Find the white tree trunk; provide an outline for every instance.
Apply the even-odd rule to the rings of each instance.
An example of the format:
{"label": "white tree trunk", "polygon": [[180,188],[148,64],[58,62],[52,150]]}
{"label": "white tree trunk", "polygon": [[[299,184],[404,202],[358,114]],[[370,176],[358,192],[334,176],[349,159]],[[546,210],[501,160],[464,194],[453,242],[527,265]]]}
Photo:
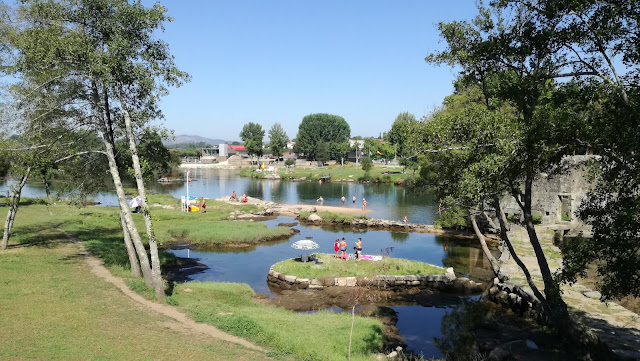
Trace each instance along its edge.
{"label": "white tree trunk", "polygon": [[130,234],[129,234],[125,219],[122,211],[120,215],[121,217],[121,223],[122,227],[125,246],[128,254],[131,267],[131,275],[134,277],[141,277],[142,275],[140,265],[140,263],[136,254],[135,246],[133,245]]}
{"label": "white tree trunk", "polygon": [[1,248],[4,251],[7,247],[13,225],[18,208],[21,196],[21,192],[30,174],[32,167],[28,166],[18,185],[13,190],[11,201],[5,223]]}
{"label": "white tree trunk", "polygon": [[130,115],[121,97],[121,107],[123,112],[126,131],[128,139],[136,182],[139,194],[142,200],[141,207],[143,211],[144,218],[150,249],[153,281],[156,298],[161,299],[165,297],[163,281],[162,282],[159,256],[157,244],[154,233],[150,210],[148,203],[140,164],[131,121]]}
{"label": "white tree trunk", "polygon": [[109,165],[109,169],[113,180],[121,212],[125,221],[126,228],[132,240],[136,250],[140,264],[144,280],[148,287],[153,287],[154,284],[148,257],[145,249],[137,230],[129,207],[127,203],[123,186],[120,178],[115,159],[114,149],[108,135],[103,133],[103,142],[107,156]]}

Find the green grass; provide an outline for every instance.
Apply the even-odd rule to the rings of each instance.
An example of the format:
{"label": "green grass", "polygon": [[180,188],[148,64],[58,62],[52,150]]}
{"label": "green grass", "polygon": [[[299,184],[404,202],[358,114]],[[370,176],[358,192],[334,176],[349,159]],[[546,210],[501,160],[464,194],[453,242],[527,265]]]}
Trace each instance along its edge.
{"label": "green grass", "polygon": [[[361,219],[365,220],[370,218],[369,217],[356,215],[340,214],[324,211],[316,213],[325,221],[339,222],[343,222],[348,223],[356,219]],[[300,220],[306,221],[312,213],[303,211],[299,215]]]}
{"label": "green grass", "polygon": [[307,263],[299,262],[293,259],[286,260],[275,264],[272,268],[278,272],[303,278],[342,277],[371,277],[379,275],[444,274],[444,268],[417,261],[386,257],[380,261],[376,261],[360,260],[362,261],[336,259],[333,254],[318,254],[318,257],[324,264]]}
{"label": "green grass", "polygon": [[[321,176],[331,175],[332,181],[347,180],[357,181],[363,177],[365,173],[360,167],[356,170],[354,164],[350,164],[343,167],[339,165],[333,165],[321,168],[300,168],[286,169],[284,165],[274,166],[278,168],[278,174],[284,179],[300,178],[304,177],[311,180],[318,180]],[[394,174],[384,175],[383,172],[400,172],[403,168],[397,165],[394,169],[390,166],[375,165],[369,172],[368,178],[373,182],[392,183],[401,183],[410,176],[407,174]],[[240,175],[245,177],[264,178],[265,175],[261,172],[256,172],[255,168],[246,168],[241,171]]]}
{"label": "green grass", "polygon": [[[240,337],[247,338],[255,343],[279,352],[293,355],[296,359],[307,360],[347,360],[348,341],[351,324],[351,315],[346,313],[337,313],[324,311],[313,314],[302,314],[276,307],[263,305],[254,300],[252,291],[246,284],[226,283],[193,282],[177,285],[169,302],[183,309],[196,321],[211,324],[225,331]],[[382,347],[382,325],[378,320],[356,317],[353,335],[352,360],[367,360]]]}
{"label": "green grass", "polygon": [[[218,340],[169,328],[170,319],[137,306],[117,289],[91,274],[82,256],[78,255],[78,248],[64,239],[52,237],[53,233],[43,231],[41,236],[49,241],[0,252],[0,288],[0,323],[2,327],[2,338],[0,342],[0,360],[40,359],[45,360],[228,360],[236,359],[263,360],[266,355]],[[18,228],[22,227],[19,214],[15,224]],[[37,238],[38,234],[30,234],[31,238]]]}

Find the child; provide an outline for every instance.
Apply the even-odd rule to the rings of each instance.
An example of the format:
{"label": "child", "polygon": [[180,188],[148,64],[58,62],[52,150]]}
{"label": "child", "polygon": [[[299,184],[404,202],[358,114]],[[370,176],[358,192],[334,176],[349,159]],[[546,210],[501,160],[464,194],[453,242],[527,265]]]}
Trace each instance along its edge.
{"label": "child", "polygon": [[334,245],[334,249],[336,253],[335,256],[336,260],[339,256],[340,247],[339,244],[339,239],[336,239]]}

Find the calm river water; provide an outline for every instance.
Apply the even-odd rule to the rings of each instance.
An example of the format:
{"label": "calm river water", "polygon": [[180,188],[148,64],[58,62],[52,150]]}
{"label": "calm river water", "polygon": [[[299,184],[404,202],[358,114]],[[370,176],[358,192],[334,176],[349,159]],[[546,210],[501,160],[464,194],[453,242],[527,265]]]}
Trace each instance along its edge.
{"label": "calm river water", "polygon": [[[221,250],[202,252],[197,250],[177,249],[171,251],[178,256],[196,258],[209,268],[190,276],[191,280],[247,283],[257,292],[271,294],[266,282],[266,276],[271,265],[284,259],[300,256],[300,251],[291,248],[291,243],[309,236],[320,245],[319,252],[332,253],[334,239],[345,237],[351,245],[358,237],[362,237],[364,254],[384,254],[393,257],[412,259],[446,267],[454,267],[456,273],[478,280],[489,280],[488,265],[479,248],[461,246],[453,239],[429,234],[380,231],[365,231],[356,233],[350,229],[339,229],[297,226],[301,233],[280,242],[265,244],[248,249]],[[298,182],[259,180],[238,177],[236,170],[198,170],[190,171],[190,176],[196,179],[189,185],[189,195],[197,197],[217,198],[230,195],[234,191],[265,200],[290,204],[315,204],[319,195],[325,199],[324,205],[341,206],[340,196],[344,195],[348,200],[346,207],[354,207],[350,198],[356,194],[357,201],[355,207],[361,207],[362,197],[366,198],[371,217],[398,221],[407,214],[410,223],[432,224],[437,210],[437,205],[429,194],[416,192],[391,184],[373,184]],[[429,357],[443,357],[442,352],[433,344],[434,337],[441,337],[440,327],[441,319],[461,298],[454,298],[450,304],[427,307],[416,305],[400,305],[391,307],[398,313],[398,327],[409,349]],[[171,194],[178,198],[186,193],[186,183],[155,184],[151,187],[156,193]],[[26,185],[23,193],[24,197],[40,197],[45,195],[42,184],[35,183]],[[113,192],[96,195],[95,200],[105,205],[117,205]],[[270,228],[281,222],[294,222],[290,217],[280,217],[266,222]],[[0,192],[4,192],[13,181],[0,181]]]}

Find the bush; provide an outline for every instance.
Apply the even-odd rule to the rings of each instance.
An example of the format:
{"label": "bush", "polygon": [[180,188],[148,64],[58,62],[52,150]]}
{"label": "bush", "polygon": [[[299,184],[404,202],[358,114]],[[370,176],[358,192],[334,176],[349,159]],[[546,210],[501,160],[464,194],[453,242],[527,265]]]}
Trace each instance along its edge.
{"label": "bush", "polygon": [[466,211],[459,207],[454,207],[443,211],[435,222],[436,227],[452,229],[463,229],[468,227],[468,215]]}
{"label": "bush", "polygon": [[296,164],[294,163],[296,163],[294,159],[290,158],[286,160],[285,163],[286,166],[292,166]]}
{"label": "bush", "polygon": [[373,163],[371,159],[367,157],[361,160],[361,166],[363,170],[367,173],[373,168]]}

